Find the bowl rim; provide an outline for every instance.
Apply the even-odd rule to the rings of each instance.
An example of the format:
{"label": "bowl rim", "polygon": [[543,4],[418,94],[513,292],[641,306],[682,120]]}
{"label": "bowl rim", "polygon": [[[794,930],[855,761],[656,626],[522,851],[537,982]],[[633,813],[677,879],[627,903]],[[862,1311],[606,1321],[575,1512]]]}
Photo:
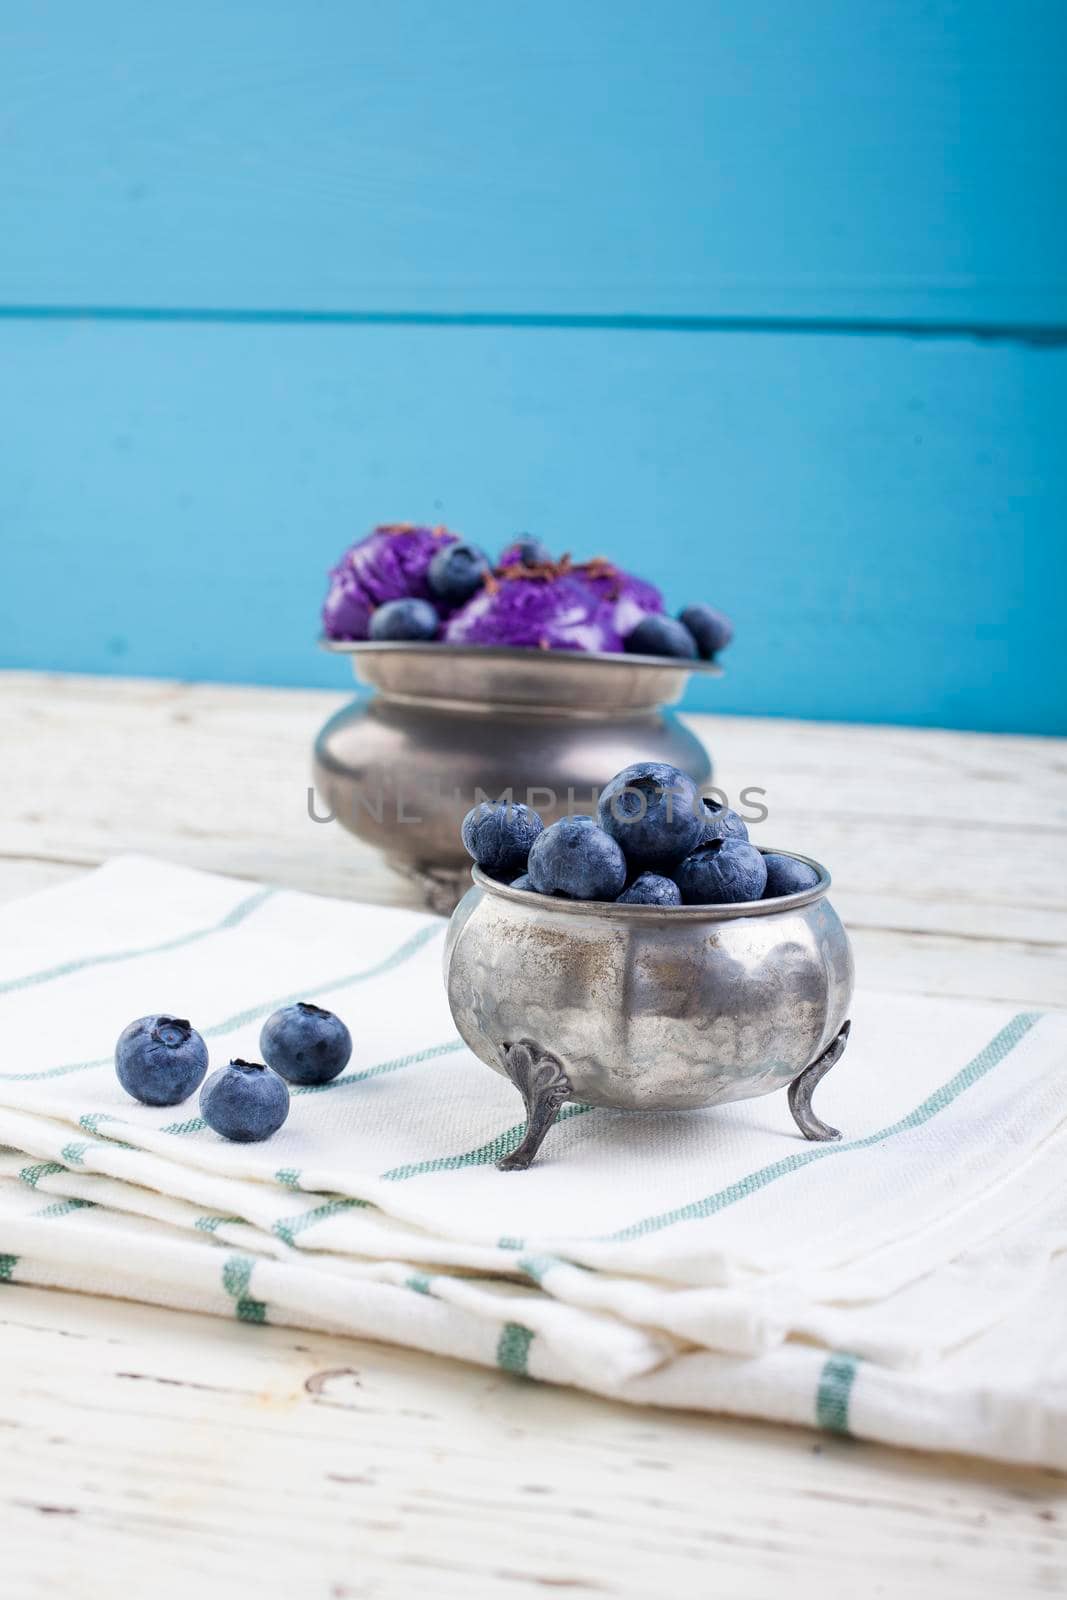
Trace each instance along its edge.
{"label": "bowl rim", "polygon": [[715,661],[620,652],[596,652],[555,648],[542,650],[536,647],[490,646],[429,641],[397,641],[339,640],[320,635],[319,647],[331,653],[350,655],[359,654],[392,654],[439,655],[446,652],[452,656],[505,661],[573,664],[577,661],[695,672],[714,677],[722,676],[725,669]]}
{"label": "bowl rim", "polygon": [[831,874],[820,862],[799,852],[768,845],[756,845],[762,855],[775,854],[790,857],[816,870],[820,880],[809,889],[756,901],[674,906],[621,904],[616,901],[585,901],[542,895],[532,891],[518,889],[491,878],[476,865],[472,865],[471,876],[476,886],[498,897],[554,914],[573,915],[593,915],[607,921],[638,924],[665,921],[727,921],[797,910],[824,898],[832,885]]}

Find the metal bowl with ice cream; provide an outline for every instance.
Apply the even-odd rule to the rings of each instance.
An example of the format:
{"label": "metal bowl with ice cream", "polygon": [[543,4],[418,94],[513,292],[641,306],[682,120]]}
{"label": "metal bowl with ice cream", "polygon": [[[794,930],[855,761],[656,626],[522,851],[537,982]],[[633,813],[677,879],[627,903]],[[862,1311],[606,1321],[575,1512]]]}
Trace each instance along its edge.
{"label": "metal bowl with ice cream", "polygon": [[314,778],[320,795],[340,824],[383,853],[390,865],[417,879],[434,910],[451,911],[467,881],[466,859],[459,841],[459,822],[478,798],[508,795],[536,808],[547,822],[589,806],[614,772],[643,755],[678,767],[703,786],[711,779],[711,763],[700,741],[664,708],[680,698],[690,673],[718,674],[715,658],[733,636],[729,619],[702,604],[691,605],[677,618],[666,617],[658,588],[602,557],[575,563],[566,555],[554,560],[541,542],[519,535],[503,550],[496,565],[445,527],[383,523],[351,547],[332,570],[323,612],[324,647],[350,656],[356,676],[376,692],[338,712],[322,730],[315,745]]}
{"label": "metal bowl with ice cream", "polygon": [[547,824],[570,812],[595,808],[596,795],[619,769],[644,756],[681,768],[701,787],[711,783],[711,760],[701,741],[667,708],[681,696],[690,672],[719,675],[716,664],[623,654],[439,644],[330,641],[327,649],[351,656],[354,672],[376,693],[348,704],[324,725],[314,746],[313,772],[316,789],[338,823],[383,854],[391,866],[417,880],[429,905],[448,914],[469,882],[469,861],[459,837],[462,818],[479,798],[508,795],[537,809]]}

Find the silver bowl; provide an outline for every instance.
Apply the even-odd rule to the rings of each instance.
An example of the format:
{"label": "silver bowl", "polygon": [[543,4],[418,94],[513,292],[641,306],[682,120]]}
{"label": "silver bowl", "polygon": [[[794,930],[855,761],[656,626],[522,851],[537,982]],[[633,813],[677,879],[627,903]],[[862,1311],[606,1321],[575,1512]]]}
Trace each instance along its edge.
{"label": "silver bowl", "polygon": [[515,1083],[525,1102],[528,1128],[519,1147],[498,1164],[505,1169],[528,1167],[564,1101],[573,1099],[604,1108],[684,1111],[788,1089],[793,1116],[806,1138],[824,1140],[841,1136],[811,1113],[811,1092],[846,1048],[854,973],[849,938],[827,897],[831,877],[819,863],[795,856],[819,872],[819,883],[803,893],[735,905],[668,908],[573,901],[516,890],[473,870],[474,883],[452,915],[443,964],[449,1003],[458,1031],[480,1060]]}
{"label": "silver bowl", "polygon": [[390,865],[419,881],[432,908],[450,913],[469,881],[469,861],[460,842],[461,819],[479,799],[505,796],[533,805],[548,824],[572,812],[595,810],[595,795],[624,767],[638,760],[659,760],[681,768],[703,787],[711,780],[711,762],[701,742],[664,707],[679,700],[691,672],[720,675],[716,665],[633,655],[406,643],[325,642],[325,648],[350,657],[356,677],[378,692],[348,705],[325,724],[315,744],[313,770],[316,789],[335,817],[352,833],[383,853]]}

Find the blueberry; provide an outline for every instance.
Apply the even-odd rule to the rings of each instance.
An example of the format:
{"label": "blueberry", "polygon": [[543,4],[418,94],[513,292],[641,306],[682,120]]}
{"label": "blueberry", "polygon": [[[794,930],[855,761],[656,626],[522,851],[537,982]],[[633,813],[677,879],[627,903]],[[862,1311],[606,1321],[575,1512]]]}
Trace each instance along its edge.
{"label": "blueberry", "polygon": [[464,819],[461,830],[464,847],[482,870],[492,877],[507,881],[525,870],[531,846],[543,830],[544,825],[537,812],[522,803],[506,801],[482,802],[471,809]]}
{"label": "blueberry", "polygon": [[762,856],[768,873],[763,898],[769,898],[801,892],[813,888],[819,881],[819,874],[811,867],[789,855],[771,852]]}
{"label": "blueberry", "polygon": [[617,899],[618,904],[677,906],[681,904],[681,894],[677,885],[672,879],[650,872],[645,872],[636,877],[633,881]]}
{"label": "blueberry", "polygon": [[659,614],[652,614],[644,616],[624,639],[624,650],[629,653],[674,657],[688,659],[698,659],[698,649],[695,639],[682,622]]}
{"label": "blueberry", "polygon": [[369,637],[375,641],[408,640],[426,641],[435,639],[439,629],[440,620],[434,607],[426,600],[415,598],[402,598],[388,601],[377,608],[372,615],[369,627]]}
{"label": "blueberry", "polygon": [[307,1002],[298,1002],[272,1014],[263,1025],[260,1036],[260,1050],[264,1060],[275,1072],[290,1082],[303,1085],[325,1083],[336,1077],[348,1063],[352,1050],[352,1040],[348,1028],[334,1013]]}
{"label": "blueberry", "polygon": [[528,872],[524,872],[510,881],[510,887],[527,892],[536,892],[533,888],[532,880],[530,878]]}
{"label": "blueberry", "polygon": [[623,890],[627,874],[625,857],[618,843],[589,816],[578,815],[561,819],[543,831],[535,841],[529,855],[529,875],[534,889],[541,894],[557,894],[577,900],[614,901]]}
{"label": "blueberry", "polygon": [[509,543],[501,555],[500,566],[520,564],[526,567],[533,567],[552,564],[553,558],[549,548],[541,541],[526,535],[519,535]]}
{"label": "blueberry", "polygon": [[733,810],[717,802],[704,799],[705,825],[702,842],[706,843],[715,838],[735,837],[747,841],[749,837],[748,829],[743,819]]}
{"label": "blueberry", "polygon": [[616,775],[606,787],[599,800],[598,816],[601,827],[622,846],[631,865],[656,871],[671,867],[691,853],[702,840],[705,824],[703,803],[695,782],[681,769],[664,763],[644,762],[631,765]]}
{"label": "blueberry", "polygon": [[490,568],[485,554],[475,546],[457,541],[443,546],[433,558],[426,572],[426,581],[432,596],[446,606],[454,609],[462,605],[476,593]]}
{"label": "blueberry", "polygon": [[201,1114],[210,1127],[226,1139],[237,1142],[256,1142],[266,1139],[279,1129],[286,1119],[290,1103],[289,1090],[281,1077],[265,1065],[235,1059],[209,1077],[201,1090],[199,1102]]}
{"label": "blueberry", "polygon": [[738,838],[716,838],[701,846],[685,859],[677,869],[675,876],[685,904],[725,904],[758,900],[762,895],[767,881],[767,871],[762,855],[754,846]]}
{"label": "blueberry", "polygon": [[724,614],[705,604],[694,604],[683,609],[678,618],[688,630],[694,639],[701,658],[710,660],[730,643],[733,637],[733,624]]}
{"label": "blueberry", "polygon": [[204,1079],[208,1065],[208,1050],[200,1034],[185,1020],[166,1015],[151,1015],[136,1020],[127,1025],[118,1039],[115,1052],[116,1073],[124,1089],[137,1100],[152,1106],[176,1105],[188,1098]]}

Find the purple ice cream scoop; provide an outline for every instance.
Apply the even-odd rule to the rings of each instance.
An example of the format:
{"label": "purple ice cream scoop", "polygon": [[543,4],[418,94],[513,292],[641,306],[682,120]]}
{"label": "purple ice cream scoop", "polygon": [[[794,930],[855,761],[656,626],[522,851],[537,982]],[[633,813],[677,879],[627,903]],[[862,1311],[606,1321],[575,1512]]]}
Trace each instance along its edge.
{"label": "purple ice cream scoop", "polygon": [[366,640],[373,611],[386,601],[411,597],[427,599],[426,570],[440,547],[460,537],[446,528],[404,524],[389,524],[376,527],[371,534],[353,544],[330,573],[331,582],[322,611],[325,634],[332,639]]}
{"label": "purple ice cream scoop", "polygon": [[447,621],[444,636],[446,643],[576,650],[586,652],[620,652],[624,634],[646,613],[663,610],[661,598],[653,587],[601,561],[574,566],[565,558],[560,562],[498,571],[473,598]]}
{"label": "purple ice cream scoop", "polygon": [[664,612],[662,595],[652,584],[625,572],[605,560],[597,559],[576,569],[596,597],[596,618],[615,642],[599,648],[622,651],[624,639],[644,616]]}

